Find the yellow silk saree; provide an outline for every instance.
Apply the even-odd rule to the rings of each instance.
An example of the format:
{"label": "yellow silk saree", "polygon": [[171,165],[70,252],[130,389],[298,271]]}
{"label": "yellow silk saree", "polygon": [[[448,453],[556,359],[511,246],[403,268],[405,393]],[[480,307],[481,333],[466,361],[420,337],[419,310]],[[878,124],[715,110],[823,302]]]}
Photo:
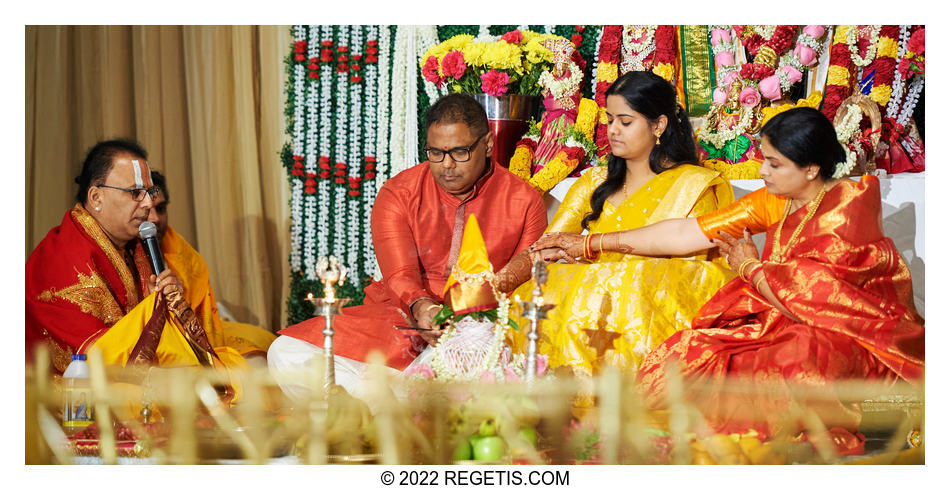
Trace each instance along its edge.
{"label": "yellow silk saree", "polygon": [[[657,258],[603,252],[594,264],[552,264],[548,266],[548,281],[544,288],[545,304],[556,304],[540,327],[539,354],[548,355],[548,366],[559,374],[569,371],[580,376],[594,375],[607,365],[635,371],[648,351],[674,333],[688,327],[693,316],[719,288],[734,276],[721,258],[711,258],[705,253],[689,257]],[[616,207],[606,201],[600,218],[590,224],[590,233],[604,233],[632,229],[667,219],[699,216],[731,203],[733,194],[731,185],[716,172],[693,165],[681,165],[657,175]],[[546,232],[582,232],[581,221],[591,210],[590,199],[593,192],[607,177],[607,167],[597,167],[581,176],[570,189]],[[528,321],[520,317],[520,307],[512,304],[513,314],[522,329],[511,334],[515,352],[525,351]],[[535,283],[528,281],[512,293],[523,299],[529,299]]]}

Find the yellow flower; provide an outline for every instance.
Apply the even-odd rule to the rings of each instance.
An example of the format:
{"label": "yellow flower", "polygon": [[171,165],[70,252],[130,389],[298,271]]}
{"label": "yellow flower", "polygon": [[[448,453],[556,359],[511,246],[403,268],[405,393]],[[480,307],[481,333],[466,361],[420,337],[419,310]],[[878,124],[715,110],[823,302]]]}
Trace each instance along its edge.
{"label": "yellow flower", "polygon": [[488,67],[503,71],[514,70],[519,73],[523,72],[521,61],[521,52],[520,48],[503,41],[498,41],[487,45],[485,51],[484,59]]}
{"label": "yellow flower", "polygon": [[877,48],[879,57],[883,57],[896,58],[898,49],[897,42],[893,38],[881,36],[879,39]]}
{"label": "yellow flower", "polygon": [[797,104],[786,104],[776,107],[766,107],[762,109],[763,116],[761,122],[762,125],[766,124],[771,118],[780,113],[793,108],[808,107],[817,109],[821,103],[823,98],[823,95],[821,91],[815,90],[807,98],[798,100]]}
{"label": "yellow flower", "polygon": [[663,78],[668,81],[673,81],[674,72],[672,64],[668,63],[659,63],[652,69],[653,73]]}
{"label": "yellow flower", "polygon": [[608,83],[613,83],[618,77],[618,66],[615,64],[607,62],[600,62],[597,67],[597,81],[604,81]]}
{"label": "yellow flower", "polygon": [[461,48],[463,55],[467,65],[480,67],[487,65],[484,58],[485,52],[485,43],[469,43]]}
{"label": "yellow flower", "polygon": [[514,153],[509,162],[509,170],[517,176],[526,181],[530,180],[530,172],[533,159],[533,153],[528,146],[520,145],[516,147],[516,148]]}
{"label": "yellow flower", "polygon": [[850,30],[854,26],[839,26],[835,32],[833,40],[833,44],[840,44],[847,43],[848,34]]}
{"label": "yellow flower", "polygon": [[599,108],[599,113],[598,122],[605,125],[608,124],[608,119],[606,113],[606,108],[602,107]]}
{"label": "yellow flower", "polygon": [[760,178],[758,173],[762,162],[752,159],[733,164],[722,160],[710,159],[702,162],[703,166],[710,169],[718,171],[729,180],[752,179]]}
{"label": "yellow flower", "polygon": [[832,65],[828,69],[827,82],[829,85],[848,86],[850,78],[850,73],[847,67]]}
{"label": "yellow flower", "polygon": [[578,113],[575,125],[578,130],[589,138],[593,139],[599,108],[594,100],[586,98],[582,98],[578,108]]}
{"label": "yellow flower", "polygon": [[871,99],[880,105],[883,106],[887,104],[890,98],[891,94],[891,85],[876,85],[871,88],[870,95]]}
{"label": "yellow flower", "polygon": [[543,62],[549,62],[553,61],[553,54],[548,49],[543,46],[544,36],[539,35],[526,42],[523,47],[525,54],[525,56],[530,63],[535,64]]}
{"label": "yellow flower", "polygon": [[459,34],[449,39],[442,43],[446,52],[449,52],[456,49],[461,49],[465,46],[471,43],[473,36],[468,34]]}

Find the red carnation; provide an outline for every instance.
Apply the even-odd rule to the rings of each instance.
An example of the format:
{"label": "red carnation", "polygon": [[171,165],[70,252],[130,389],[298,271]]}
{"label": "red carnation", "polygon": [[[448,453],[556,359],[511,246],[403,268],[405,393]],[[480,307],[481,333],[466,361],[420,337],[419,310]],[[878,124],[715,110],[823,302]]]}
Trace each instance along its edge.
{"label": "red carnation", "polygon": [[320,162],[319,167],[321,170],[330,170],[330,168],[329,164]]}
{"label": "red carnation", "polygon": [[575,34],[571,36],[571,40],[573,44],[577,47],[580,47],[583,41],[583,36],[580,34]]}
{"label": "red carnation", "polygon": [[447,54],[446,54],[442,61],[442,72],[448,77],[459,79],[463,76],[467,68],[463,53],[458,50],[454,50]]}
{"label": "red carnation", "polygon": [[366,44],[369,46],[376,46],[378,45],[378,41],[374,39],[370,39],[372,40],[368,40]]}
{"label": "red carnation", "polygon": [[339,46],[337,49],[337,51],[343,53],[348,51],[348,47],[344,46]]}
{"label": "red carnation", "polygon": [[601,40],[600,51],[600,61],[603,61],[615,64],[619,64],[620,54],[620,46],[623,26],[617,25],[607,25],[604,28]]}
{"label": "red carnation", "polygon": [[575,25],[575,30],[580,33],[581,32],[583,32],[585,28],[583,25]]}
{"label": "red carnation", "polygon": [[312,62],[306,67],[310,70],[318,70],[319,68],[320,67],[316,64]]}
{"label": "red carnation", "polygon": [[369,64],[374,64],[378,62],[378,58],[377,57],[372,55],[368,55],[366,59],[366,63]]}
{"label": "red carnation", "polygon": [[364,177],[366,180],[370,180],[374,179],[376,175],[375,172],[367,172]]}
{"label": "red carnation", "polygon": [[352,191],[348,191],[348,195],[352,197],[355,197],[360,195],[360,192],[357,190],[350,190]]}
{"label": "red carnation", "polygon": [[333,174],[339,177],[342,177],[346,175],[346,172],[343,170],[336,170]]}
{"label": "red carnation", "polygon": [[300,41],[296,41],[294,44],[294,52],[297,53],[304,53],[306,50],[306,43],[305,39]]}
{"label": "red carnation", "polygon": [[351,69],[355,71],[359,71],[361,70],[361,66],[358,64],[355,63],[351,64]]}
{"label": "red carnation", "polygon": [[501,39],[509,43],[513,44],[517,44],[521,43],[523,39],[523,35],[520,31],[516,29],[508,32],[501,36]]}
{"label": "red carnation", "polygon": [[305,183],[306,186],[311,187],[316,185],[316,181],[315,180],[311,178],[306,180]]}
{"label": "red carnation", "polygon": [[322,49],[321,52],[320,61],[323,62],[332,62],[333,60],[332,51],[329,49]]}
{"label": "red carnation", "polygon": [[305,55],[301,54],[296,54],[294,58],[296,62],[302,62],[306,60],[306,59]]}
{"label": "red carnation", "polygon": [[358,176],[353,176],[349,177],[350,184],[358,184],[361,180],[362,179]]}
{"label": "red carnation", "polygon": [[379,53],[378,48],[372,47],[370,47],[366,49],[366,53],[370,55],[375,55]]}
{"label": "red carnation", "polygon": [[309,78],[314,79],[319,79],[320,77],[319,72],[315,71],[310,71],[308,75],[309,75]]}
{"label": "red carnation", "polygon": [[295,160],[301,161],[304,160],[304,156],[302,155],[294,155],[291,157]]}
{"label": "red carnation", "polygon": [[321,163],[328,163],[330,160],[328,156],[323,155],[318,158],[318,161]]}
{"label": "red carnation", "polygon": [[314,172],[307,172],[307,177],[310,178],[314,178],[316,177],[316,173]]}
{"label": "red carnation", "polygon": [[481,75],[482,84],[480,85],[483,92],[489,95],[496,96],[504,95],[508,90],[509,75],[504,72],[500,72],[493,69],[488,72]]}
{"label": "red carnation", "polygon": [[335,182],[338,184],[343,184],[345,183],[345,179],[339,177],[335,179]]}
{"label": "red carnation", "polygon": [[925,52],[925,30],[923,28],[913,33],[910,38],[907,45],[907,50],[915,54],[921,54]]}
{"label": "red carnation", "polygon": [[444,80],[444,79],[438,71],[439,63],[438,59],[434,56],[430,56],[426,61],[422,69],[423,76],[428,81],[435,84],[440,89]]}
{"label": "red carnation", "polygon": [[364,159],[366,163],[376,162],[376,160],[375,156],[370,155],[366,155]]}
{"label": "red carnation", "polygon": [[330,172],[328,171],[327,171],[320,172],[320,178],[325,179],[329,178],[330,176]]}
{"label": "red carnation", "polygon": [[316,188],[314,187],[305,187],[305,193],[308,194],[315,194],[316,192]]}
{"label": "red carnation", "polygon": [[337,57],[338,64],[339,63],[346,63],[349,61],[349,57],[345,55],[341,55]]}
{"label": "red carnation", "polygon": [[354,54],[353,56],[352,54],[352,60],[355,61],[359,62],[362,58],[362,55],[358,54]]}
{"label": "red carnation", "polygon": [[327,47],[332,47],[332,41],[330,40],[323,40],[325,41],[321,41],[321,45]]}
{"label": "red carnation", "polygon": [[338,162],[335,164],[335,168],[340,169],[346,169],[347,167],[346,163],[342,162]]}
{"label": "red carnation", "polygon": [[365,170],[370,171],[376,170],[375,169],[375,164],[370,163],[365,165]]}

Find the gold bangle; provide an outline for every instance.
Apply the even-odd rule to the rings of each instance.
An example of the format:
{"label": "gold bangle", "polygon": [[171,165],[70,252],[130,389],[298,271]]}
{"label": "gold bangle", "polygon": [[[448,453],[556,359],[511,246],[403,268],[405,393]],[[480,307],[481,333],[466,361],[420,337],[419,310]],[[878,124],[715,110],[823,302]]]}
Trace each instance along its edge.
{"label": "gold bangle", "polygon": [[760,285],[763,280],[765,280],[765,274],[763,273],[761,277],[756,281],[755,282],[754,286],[756,290],[756,291],[761,292],[760,289]]}
{"label": "gold bangle", "polygon": [[604,233],[600,233],[599,235],[598,250],[598,254],[602,253],[603,251],[603,247],[602,243],[603,241]]}
{"label": "gold bangle", "polygon": [[747,278],[744,273],[744,269],[751,263],[757,262],[757,259],[751,258],[745,260],[738,268],[737,272],[742,279],[747,281],[752,277]]}
{"label": "gold bangle", "polygon": [[434,304],[427,307],[428,308],[424,311],[429,311],[434,308],[438,308],[441,309],[442,307],[442,305],[438,304]]}

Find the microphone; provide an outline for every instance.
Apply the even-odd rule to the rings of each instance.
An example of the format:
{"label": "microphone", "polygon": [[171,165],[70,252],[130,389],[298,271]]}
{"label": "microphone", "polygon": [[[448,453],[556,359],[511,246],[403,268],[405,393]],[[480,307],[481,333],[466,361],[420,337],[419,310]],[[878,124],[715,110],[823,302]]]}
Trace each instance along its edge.
{"label": "microphone", "polygon": [[154,274],[157,276],[166,268],[156,235],[157,235],[157,228],[154,223],[146,221],[139,226],[139,234],[144,243],[147,254],[149,256]]}

